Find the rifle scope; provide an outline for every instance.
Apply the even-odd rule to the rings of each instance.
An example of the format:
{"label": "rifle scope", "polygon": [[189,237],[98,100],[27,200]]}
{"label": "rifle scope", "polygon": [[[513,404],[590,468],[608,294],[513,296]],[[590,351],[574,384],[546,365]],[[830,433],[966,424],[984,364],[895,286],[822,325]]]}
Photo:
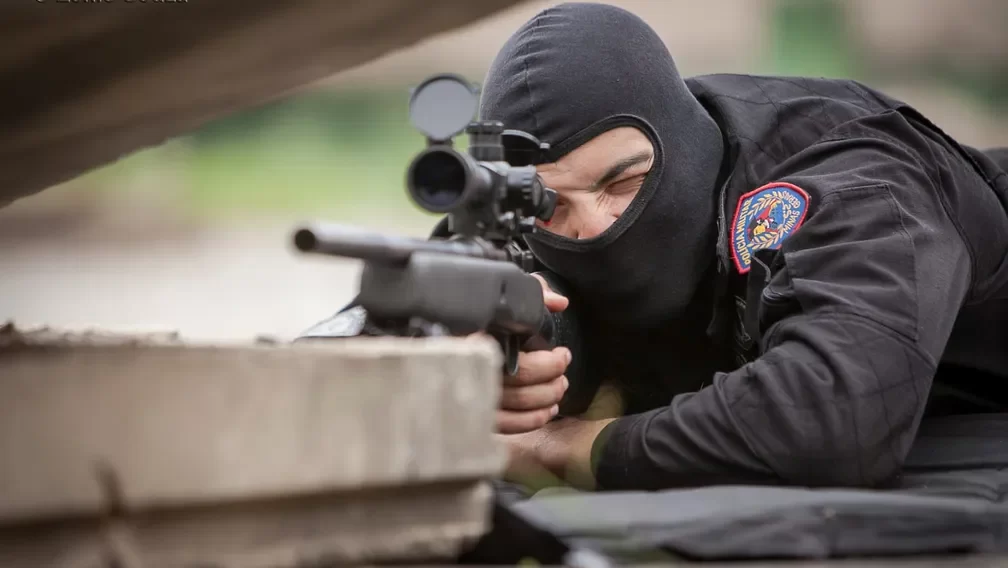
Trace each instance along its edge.
{"label": "rifle scope", "polygon": [[[502,211],[520,211],[522,215],[548,220],[552,215],[555,205],[555,195],[546,189],[533,166],[510,166],[503,162],[503,147],[496,153],[490,144],[471,150],[476,156],[460,152],[447,145],[436,144],[426,148],[415,157],[407,170],[406,185],[409,195],[418,206],[432,213],[449,213],[463,209],[490,208],[497,204]],[[477,136],[472,130],[480,129],[479,137],[500,138],[500,132],[485,132],[496,129],[497,124],[477,123],[472,126],[470,133],[476,141]]]}
{"label": "rifle scope", "polygon": [[[462,233],[473,231],[490,232],[510,215],[532,221],[529,216],[548,221],[555,207],[555,193],[544,186],[533,165],[509,163],[505,158],[504,138],[515,139],[517,152],[532,155],[548,146],[519,131],[505,131],[502,123],[495,121],[471,121],[478,105],[477,91],[461,77],[449,73],[431,77],[414,90],[410,103],[410,120],[427,137],[427,147],[414,157],[408,168],[405,183],[408,194],[419,207],[433,213],[445,213],[454,218]],[[469,136],[468,153],[453,149],[452,138],[464,130]]]}

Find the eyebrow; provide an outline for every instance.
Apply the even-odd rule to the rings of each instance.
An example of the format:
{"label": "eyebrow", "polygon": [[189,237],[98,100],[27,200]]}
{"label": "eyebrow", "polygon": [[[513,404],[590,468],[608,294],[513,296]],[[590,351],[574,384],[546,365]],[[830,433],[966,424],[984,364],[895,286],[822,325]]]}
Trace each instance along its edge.
{"label": "eyebrow", "polygon": [[647,161],[652,158],[652,152],[646,150],[622,159],[609,168],[604,174],[593,183],[591,188],[593,191],[597,190],[611,182],[630,168]]}

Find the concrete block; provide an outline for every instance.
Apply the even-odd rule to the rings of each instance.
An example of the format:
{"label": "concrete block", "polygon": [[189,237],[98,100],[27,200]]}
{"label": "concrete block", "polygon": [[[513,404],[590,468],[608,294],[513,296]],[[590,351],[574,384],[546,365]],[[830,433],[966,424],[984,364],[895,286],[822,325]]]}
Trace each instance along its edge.
{"label": "concrete block", "polygon": [[[244,527],[226,542],[241,543],[226,553],[247,554],[259,543],[281,550],[308,550],[268,544],[286,534],[289,542],[353,542],[353,530],[386,535],[380,542],[396,542],[383,527],[395,527],[397,493],[406,507],[403,522],[420,533],[459,533],[474,539],[485,527],[488,499],[479,482],[500,474],[506,454],[493,437],[494,412],[499,394],[500,353],[490,340],[366,338],[287,345],[190,343],[171,335],[59,332],[46,329],[24,332],[7,325],[0,336],[0,527],[67,522],[126,523],[142,551],[159,548],[144,539],[177,521],[186,527],[180,534],[202,534],[200,519]],[[428,527],[405,520],[435,510],[441,494],[443,520]],[[298,499],[303,505],[309,534],[297,529],[298,522],[269,521],[268,517],[298,519]],[[272,512],[241,516],[241,507],[264,507]],[[416,548],[423,538],[409,537],[400,549]],[[227,528],[206,535],[209,541],[232,530]]]}

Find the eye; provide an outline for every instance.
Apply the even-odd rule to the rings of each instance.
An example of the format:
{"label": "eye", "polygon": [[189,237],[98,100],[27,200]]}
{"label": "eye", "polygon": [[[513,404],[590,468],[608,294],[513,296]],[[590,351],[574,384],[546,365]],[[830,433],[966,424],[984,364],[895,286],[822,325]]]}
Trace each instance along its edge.
{"label": "eye", "polygon": [[647,174],[646,173],[642,173],[613,183],[606,188],[607,192],[614,195],[618,195],[627,193],[638,190],[641,186]]}

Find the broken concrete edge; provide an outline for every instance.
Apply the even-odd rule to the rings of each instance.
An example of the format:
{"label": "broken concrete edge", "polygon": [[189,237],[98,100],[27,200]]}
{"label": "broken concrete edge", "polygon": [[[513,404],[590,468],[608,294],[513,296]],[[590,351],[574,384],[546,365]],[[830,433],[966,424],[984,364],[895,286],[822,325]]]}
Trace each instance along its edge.
{"label": "broken concrete edge", "polygon": [[188,339],[176,330],[147,327],[52,326],[43,324],[22,327],[9,320],[0,325],[0,349],[19,347],[54,347],[63,348],[86,347],[154,347],[167,346],[193,348],[242,348],[275,349],[279,348],[306,349],[324,349],[339,352],[351,352],[368,356],[387,352],[407,355],[434,351],[456,353],[455,348],[462,342],[470,347],[470,352],[481,357],[487,357],[493,366],[503,365],[503,355],[496,341],[485,336],[416,338],[394,337],[375,337],[341,338],[333,340],[317,339],[294,342],[260,334],[246,340],[226,339],[216,340]]}
{"label": "broken concrete edge", "polygon": [[125,328],[111,329],[85,326],[61,328],[44,325],[24,326],[20,327],[11,319],[0,325],[0,348],[6,348],[22,346],[58,346],[101,345],[112,346],[181,344],[183,340],[179,332],[170,330],[138,329]]}

